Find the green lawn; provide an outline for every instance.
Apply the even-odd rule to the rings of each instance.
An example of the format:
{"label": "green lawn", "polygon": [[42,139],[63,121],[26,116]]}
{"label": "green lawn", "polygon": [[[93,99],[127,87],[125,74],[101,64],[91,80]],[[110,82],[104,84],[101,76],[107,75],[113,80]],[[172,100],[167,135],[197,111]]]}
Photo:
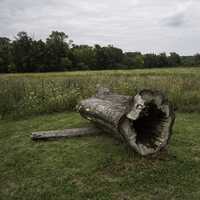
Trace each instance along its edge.
{"label": "green lawn", "polygon": [[41,142],[34,142],[30,140],[30,133],[33,131],[42,130],[61,129],[69,127],[80,127],[88,124],[77,113],[63,113],[61,114],[47,115],[16,121],[0,121],[0,200],[7,200],[13,199],[26,200],[89,200],[106,200],[129,200],[174,199],[200,199],[200,114],[178,114],[176,123],[169,151],[156,158],[143,158],[133,153],[128,152],[125,146],[112,138],[103,135],[57,141]]}

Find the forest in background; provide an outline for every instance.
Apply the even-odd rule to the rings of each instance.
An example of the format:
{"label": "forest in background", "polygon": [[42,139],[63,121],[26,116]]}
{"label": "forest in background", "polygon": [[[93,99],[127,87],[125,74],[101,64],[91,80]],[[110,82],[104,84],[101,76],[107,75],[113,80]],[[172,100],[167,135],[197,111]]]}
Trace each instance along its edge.
{"label": "forest in background", "polygon": [[119,69],[156,68],[186,66],[200,66],[200,54],[198,53],[192,56],[180,56],[177,52],[172,52],[168,55],[165,53],[156,54],[152,53],[144,54],[140,52],[123,52],[122,50],[111,45],[105,46],[101,46],[97,44],[93,46],[85,45],[78,45],[68,38],[68,36],[64,32],[52,31],[51,33],[45,41],[41,40],[36,40],[25,32],[22,31],[17,34],[13,41],[6,37],[0,37],[0,73],[33,72],[48,72],[65,71],[88,70],[96,70]]}

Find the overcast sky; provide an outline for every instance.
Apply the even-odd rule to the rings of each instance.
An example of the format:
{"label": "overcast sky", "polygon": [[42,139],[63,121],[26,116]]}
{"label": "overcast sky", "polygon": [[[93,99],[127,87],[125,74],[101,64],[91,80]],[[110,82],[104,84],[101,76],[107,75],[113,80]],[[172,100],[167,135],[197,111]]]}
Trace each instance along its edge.
{"label": "overcast sky", "polygon": [[24,30],[37,39],[45,39],[52,30],[64,31],[76,44],[88,44],[92,45],[97,43],[103,45],[112,44],[117,47],[119,47],[126,51],[156,52],[154,53],[175,51],[181,54],[192,54],[200,52],[200,0],[36,0],[0,0],[0,37],[5,36],[12,38],[18,32]]}

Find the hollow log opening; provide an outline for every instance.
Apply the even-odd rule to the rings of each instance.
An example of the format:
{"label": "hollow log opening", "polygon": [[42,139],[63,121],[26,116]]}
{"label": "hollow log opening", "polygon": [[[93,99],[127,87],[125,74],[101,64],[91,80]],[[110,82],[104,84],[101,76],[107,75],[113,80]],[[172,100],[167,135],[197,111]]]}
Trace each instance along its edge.
{"label": "hollow log opening", "polygon": [[160,136],[163,130],[164,125],[166,117],[165,118],[165,113],[163,112],[159,109],[157,107],[154,103],[148,103],[142,111],[140,112],[139,117],[131,122],[132,126],[136,134],[136,144],[142,144],[150,148],[156,148],[157,146],[157,141],[159,141]]}

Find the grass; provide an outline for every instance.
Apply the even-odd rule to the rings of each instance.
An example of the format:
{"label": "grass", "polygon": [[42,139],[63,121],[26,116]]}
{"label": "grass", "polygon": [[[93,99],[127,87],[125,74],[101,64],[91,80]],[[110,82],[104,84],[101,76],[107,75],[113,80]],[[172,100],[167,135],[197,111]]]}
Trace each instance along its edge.
{"label": "grass", "polygon": [[119,76],[133,76],[138,75],[142,76],[151,75],[159,75],[164,76],[168,75],[171,76],[172,75],[176,76],[177,74],[189,76],[187,75],[196,75],[200,76],[200,75],[196,73],[199,73],[200,69],[197,67],[178,67],[174,68],[163,68],[143,69],[123,70],[114,70],[90,71],[75,71],[71,72],[67,71],[68,72],[58,72],[38,73],[21,73],[9,74],[5,74],[2,76],[9,78],[17,78],[21,77],[21,78],[25,77],[30,78],[47,78],[52,77],[50,78],[61,77],[72,77],[83,76],[106,75],[110,76],[114,75]]}
{"label": "grass", "polygon": [[128,95],[134,95],[139,90],[144,88],[149,89],[157,89],[162,91],[168,95],[170,100],[174,103],[180,112],[200,112],[200,68],[179,68],[169,69],[164,69],[127,70],[90,71],[76,72],[25,74],[9,74],[0,76],[0,118],[5,118],[14,117],[16,118],[57,112],[70,111],[74,110],[75,106],[80,100],[88,97],[94,94],[96,89],[96,85],[99,84],[110,88],[115,92]]}
{"label": "grass", "polygon": [[152,200],[186,199],[200,200],[200,192],[199,188],[200,182],[200,139],[199,135],[200,129],[200,114],[195,113],[189,114],[178,113],[176,123],[174,129],[174,133],[168,152],[156,158],[142,158],[136,154],[132,153],[128,153],[125,146],[112,138],[104,135],[86,137],[73,139],[45,142],[34,142],[30,140],[30,132],[41,130],[61,129],[71,127],[79,127],[86,126],[87,122],[76,113],[67,113],[39,116],[16,121],[4,120],[0,121],[0,199],[3,200],[69,200],[129,200]]}

